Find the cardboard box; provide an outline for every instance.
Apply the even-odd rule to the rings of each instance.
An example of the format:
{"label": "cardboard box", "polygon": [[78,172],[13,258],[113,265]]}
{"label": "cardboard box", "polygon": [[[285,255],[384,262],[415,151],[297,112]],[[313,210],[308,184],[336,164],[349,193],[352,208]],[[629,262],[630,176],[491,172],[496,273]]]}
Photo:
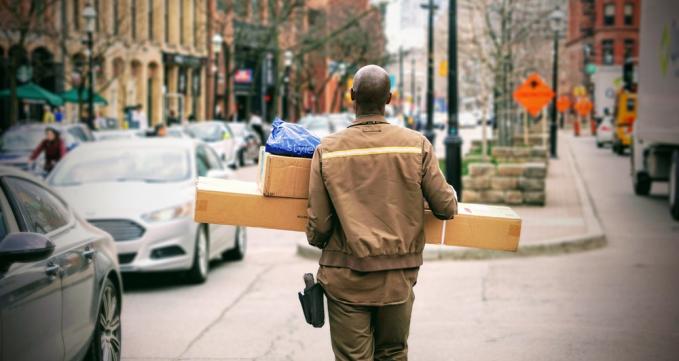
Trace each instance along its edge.
{"label": "cardboard box", "polygon": [[265,152],[264,147],[260,148],[258,184],[259,189],[264,196],[275,197],[297,198],[304,199],[308,198],[309,179],[311,164],[311,159],[275,155]]}
{"label": "cardboard box", "polygon": [[[196,196],[195,221],[200,223],[225,224],[305,232],[307,219],[307,200],[296,198],[266,197],[258,189],[256,183],[231,180],[223,180],[207,178],[198,178]],[[444,222],[434,217],[429,211],[425,212],[425,237],[427,243],[512,251],[517,249],[520,236],[521,218],[509,207],[460,203],[459,213],[454,220]]]}

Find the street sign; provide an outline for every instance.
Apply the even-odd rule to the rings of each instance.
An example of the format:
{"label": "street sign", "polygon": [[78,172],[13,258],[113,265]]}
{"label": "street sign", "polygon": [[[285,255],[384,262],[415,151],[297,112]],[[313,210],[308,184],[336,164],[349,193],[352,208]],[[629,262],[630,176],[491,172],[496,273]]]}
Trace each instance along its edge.
{"label": "street sign", "polygon": [[234,74],[234,82],[236,83],[243,84],[247,84],[252,83],[253,79],[252,69],[246,69],[248,68],[244,69],[238,69]]}
{"label": "street sign", "polygon": [[591,113],[593,106],[592,102],[587,98],[586,97],[582,97],[576,102],[575,107],[575,108],[580,116],[585,117],[589,115]]}
{"label": "street sign", "polygon": [[552,99],[555,95],[552,90],[537,73],[533,73],[517,88],[513,94],[514,100],[518,103],[535,118],[540,112]]}
{"label": "street sign", "polygon": [[571,105],[571,103],[570,98],[566,95],[562,95],[558,98],[557,103],[557,110],[562,113],[568,111]]}

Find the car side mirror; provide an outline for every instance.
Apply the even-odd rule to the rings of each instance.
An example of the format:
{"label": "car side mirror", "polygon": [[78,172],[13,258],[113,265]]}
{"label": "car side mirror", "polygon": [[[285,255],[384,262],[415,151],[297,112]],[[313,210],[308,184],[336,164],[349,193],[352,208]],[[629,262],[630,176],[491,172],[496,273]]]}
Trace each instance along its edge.
{"label": "car side mirror", "polygon": [[228,170],[224,169],[211,169],[207,171],[206,177],[210,178],[225,179],[231,178],[230,177],[232,172]]}
{"label": "car side mirror", "polygon": [[0,263],[10,264],[17,262],[32,262],[41,260],[50,256],[53,252],[55,248],[55,244],[42,234],[27,232],[21,232],[19,233],[9,233],[0,243]]}

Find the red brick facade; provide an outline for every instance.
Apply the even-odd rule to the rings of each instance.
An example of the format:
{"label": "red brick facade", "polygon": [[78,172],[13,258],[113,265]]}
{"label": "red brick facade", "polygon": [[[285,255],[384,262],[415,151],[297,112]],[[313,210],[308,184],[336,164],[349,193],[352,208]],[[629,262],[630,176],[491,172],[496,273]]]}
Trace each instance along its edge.
{"label": "red brick facade", "polygon": [[640,15],[640,0],[569,0],[569,21],[567,41],[568,73],[571,87],[585,82],[584,69],[586,48],[589,47],[589,62],[598,65],[622,65],[627,56],[637,57],[639,48],[638,39],[638,34]]}

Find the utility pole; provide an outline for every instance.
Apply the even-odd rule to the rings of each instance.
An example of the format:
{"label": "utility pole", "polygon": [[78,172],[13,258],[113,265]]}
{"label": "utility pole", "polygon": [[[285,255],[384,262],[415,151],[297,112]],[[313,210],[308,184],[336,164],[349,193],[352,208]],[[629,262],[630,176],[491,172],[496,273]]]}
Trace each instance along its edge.
{"label": "utility pole", "polygon": [[555,96],[552,102],[550,112],[551,112],[550,133],[550,156],[557,159],[557,110],[556,106],[558,95],[558,60],[559,55],[558,51],[559,41],[559,33],[564,22],[565,16],[558,6],[556,8],[550,16],[550,25],[554,33],[553,44],[553,65],[552,84]]}
{"label": "utility pole", "polygon": [[426,97],[427,105],[426,103],[427,111],[427,123],[425,133],[425,137],[434,145],[435,135],[433,130],[434,92],[433,58],[434,48],[433,35],[434,37],[433,29],[434,11],[439,7],[434,4],[433,0],[429,0],[428,4],[421,4],[421,7],[428,10],[428,33],[427,68],[427,92]]}
{"label": "utility pole", "polygon": [[404,54],[402,46],[400,46],[399,49],[399,79],[398,83],[399,107],[401,113],[403,113],[404,84],[403,80],[404,76],[404,72],[403,61]]}
{"label": "utility pole", "polygon": [[444,141],[446,149],[446,180],[457,192],[459,200],[462,200],[462,184],[461,180],[462,166],[462,147],[463,139],[459,136],[458,109],[458,92],[457,59],[457,22],[456,15],[457,7],[456,0],[449,0],[449,24],[448,47],[448,127],[447,136]]}
{"label": "utility pole", "polygon": [[416,84],[415,63],[415,58],[411,56],[411,104],[412,108],[411,112],[412,112],[411,116],[413,117],[415,116],[416,102]]}

